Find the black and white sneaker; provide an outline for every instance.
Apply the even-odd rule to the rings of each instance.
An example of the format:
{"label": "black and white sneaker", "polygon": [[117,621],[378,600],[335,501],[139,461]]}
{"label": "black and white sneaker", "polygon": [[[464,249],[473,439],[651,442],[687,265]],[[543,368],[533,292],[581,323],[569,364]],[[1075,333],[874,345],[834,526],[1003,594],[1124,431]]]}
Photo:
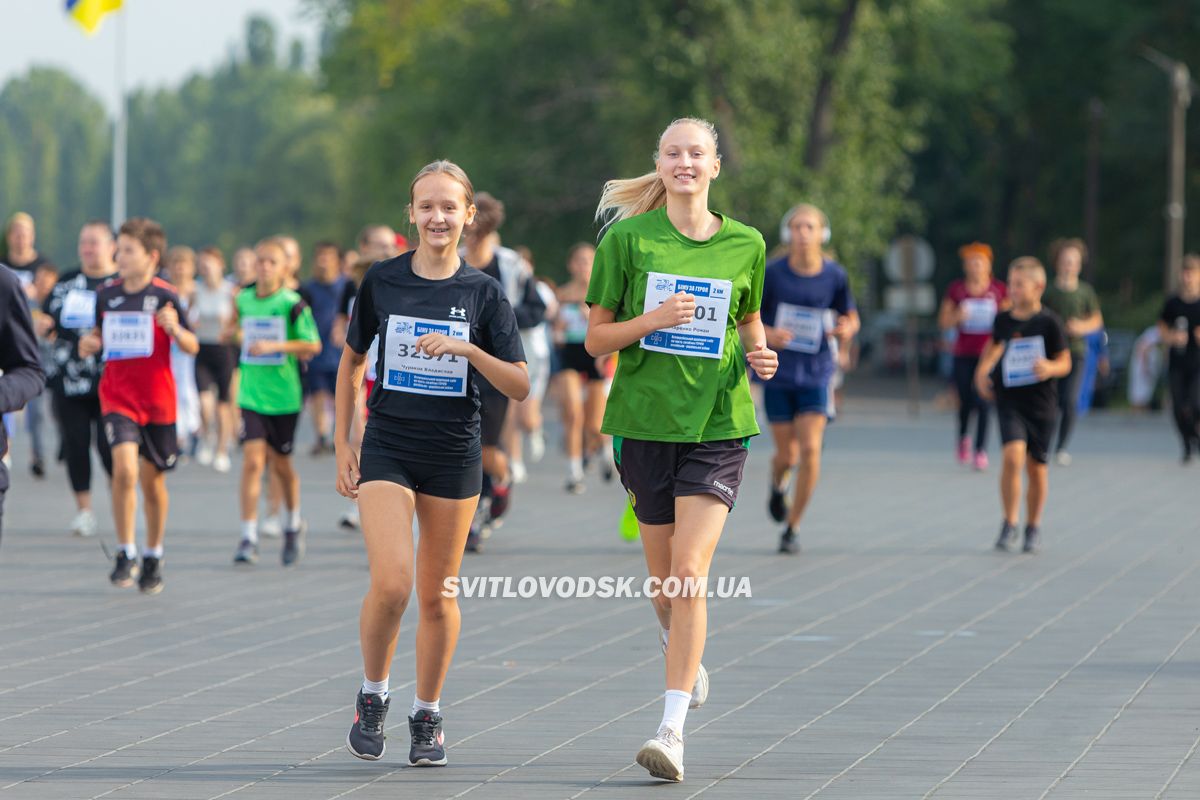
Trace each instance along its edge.
{"label": "black and white sneaker", "polygon": [[233,559],[233,564],[244,565],[253,565],[257,563],[259,556],[258,544],[248,539],[243,539],[240,543]]}
{"label": "black and white sneaker", "polygon": [[347,736],[347,748],[351,754],[358,758],[366,760],[379,760],[383,756],[385,749],[385,739],[383,727],[390,701],[377,694],[366,694],[360,690],[356,699],[356,709],[354,722]]}
{"label": "black and white sneaker", "polygon": [[284,541],[281,556],[282,565],[286,567],[291,566],[304,557],[305,549],[305,536],[307,525],[303,520],[297,529],[284,531]]}
{"label": "black and white sneaker", "polygon": [[142,563],[141,573],[138,582],[139,590],[144,594],[153,595],[163,591],[163,580],[161,574],[161,559],[153,556],[144,556]]}
{"label": "black and white sneaker", "polygon": [[447,764],[442,726],[443,718],[438,714],[422,709],[408,719],[411,739],[409,766],[443,766]]}
{"label": "black and white sneaker", "polygon": [[110,581],[116,586],[123,588],[132,587],[140,572],[136,559],[129,558],[123,550],[119,550],[115,557],[115,565],[113,570],[110,574]]}

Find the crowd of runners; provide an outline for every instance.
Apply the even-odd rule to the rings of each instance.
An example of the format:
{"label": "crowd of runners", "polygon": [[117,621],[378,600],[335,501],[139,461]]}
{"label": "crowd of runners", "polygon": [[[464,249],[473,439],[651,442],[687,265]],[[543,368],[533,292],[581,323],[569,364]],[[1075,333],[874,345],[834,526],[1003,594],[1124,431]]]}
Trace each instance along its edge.
{"label": "crowd of runners", "polygon": [[[831,221],[815,204],[797,204],[782,217],[780,251],[770,259],[761,233],[709,208],[709,188],[722,169],[715,128],[690,117],[672,122],[660,135],[652,172],[606,183],[598,203],[599,242],[575,244],[564,257],[568,279],[559,286],[535,272],[530,254],[500,244],[506,207],[448,160],[431,162],[412,179],[407,221],[414,243],[382,224],[364,227],[350,251],[328,241],[313,245],[307,280],[297,239],[276,234],[233,253],[169,245],[161,224],[130,218],[115,233],[103,222],[86,222],[78,236],[79,269],[61,274],[37,253],[34,220],[19,213],[6,223],[8,269],[0,269],[0,411],[21,409],[34,477],[63,461],[76,507],[67,529],[86,538],[102,529],[91,502],[94,483],[110,487],[117,546],[109,578],[116,586],[161,592],[169,498],[166,475],[182,461],[232,475],[240,447],[240,530],[229,538],[234,565],[247,569],[260,559],[260,537],[278,537],[284,567],[304,558],[306,528],[294,449],[303,410],[313,428],[312,458],[328,458],[331,481],[347,503],[338,525],[361,530],[371,574],[359,621],[364,675],[346,745],[359,759],[382,759],[391,663],[402,618],[416,590],[417,658],[408,761],[413,767],[447,764],[440,698],[461,627],[457,600],[442,591],[466,553],[483,549],[552,439],[543,428],[543,402],[558,400],[567,493],[585,492],[589,476],[622,482],[652,578],[686,580],[707,576],[729,513],[739,495],[750,439],[760,433],[756,398],[769,425],[773,449],[769,485],[761,488],[784,555],[799,552],[803,517],[818,483],[826,427],[836,416],[833,390],[861,325],[849,276],[831,255]],[[1104,325],[1095,292],[1078,278],[1087,249],[1076,239],[1052,246],[1052,276],[1035,257],[1018,257],[997,280],[990,246],[976,242],[962,247],[963,277],[948,288],[937,318],[954,340],[954,380],[960,409],[953,443],[960,463],[986,471],[988,421],[994,407],[1002,441],[1000,550],[1017,545],[1023,474],[1027,474],[1023,551],[1036,552],[1048,489],[1047,461],[1068,465],[1084,340]],[[655,778],[682,780],[685,715],[707,701],[705,594],[654,598],[665,669],[662,722],[635,757]],[[1180,292],[1165,303],[1158,328],[1170,352],[1170,387],[1186,461],[1200,445],[1200,257],[1187,257]],[[140,549],[135,539],[139,487],[146,534]],[[93,449],[108,481],[93,475]],[[8,474],[0,467],[0,501]]]}

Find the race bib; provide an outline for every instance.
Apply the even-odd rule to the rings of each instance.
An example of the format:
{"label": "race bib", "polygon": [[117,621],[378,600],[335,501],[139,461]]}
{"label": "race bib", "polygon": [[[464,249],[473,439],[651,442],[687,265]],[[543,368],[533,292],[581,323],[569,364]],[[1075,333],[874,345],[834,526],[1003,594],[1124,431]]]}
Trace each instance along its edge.
{"label": "race bib", "polygon": [[268,317],[246,317],[241,319],[242,345],[240,360],[241,364],[272,366],[278,366],[286,363],[286,354],[278,353],[250,355],[250,346],[256,342],[263,341],[279,342],[287,340],[285,319],[281,316],[270,316]]}
{"label": "race bib", "polygon": [[1035,363],[1046,357],[1044,338],[1040,335],[1025,338],[1013,339],[1008,342],[1002,362],[1002,379],[1004,387],[1011,388],[1032,385],[1040,382],[1033,369]]}
{"label": "race bib", "polygon": [[114,361],[150,357],[154,349],[154,316],[148,312],[110,312],[104,315],[102,330],[103,352],[103,361]]}
{"label": "race bib", "polygon": [[970,334],[982,334],[991,332],[997,311],[996,301],[992,298],[966,298],[959,304],[964,312],[964,317],[961,327],[962,332]]}
{"label": "race bib", "polygon": [[656,331],[640,340],[641,347],[646,350],[682,356],[694,356],[721,359],[732,294],[732,283],[727,280],[688,277],[652,272],[648,274],[643,312],[651,312],[677,292],[684,292],[694,295],[696,299],[695,317],[691,323]]}
{"label": "race bib", "polygon": [[464,341],[469,341],[469,323],[462,321],[439,321],[389,314],[384,356],[384,370],[380,378],[385,389],[424,395],[466,397],[468,361],[466,357],[447,354],[432,356],[416,349],[416,341],[427,333],[439,333]]}
{"label": "race bib", "polygon": [[811,354],[818,353],[825,337],[826,323],[826,310],[800,306],[779,302],[775,316],[775,327],[783,328],[792,334],[792,338],[784,348],[788,350]]}
{"label": "race bib", "polygon": [[90,329],[95,327],[95,316],[96,292],[83,289],[70,289],[64,299],[60,316],[61,325],[65,328],[74,329]]}

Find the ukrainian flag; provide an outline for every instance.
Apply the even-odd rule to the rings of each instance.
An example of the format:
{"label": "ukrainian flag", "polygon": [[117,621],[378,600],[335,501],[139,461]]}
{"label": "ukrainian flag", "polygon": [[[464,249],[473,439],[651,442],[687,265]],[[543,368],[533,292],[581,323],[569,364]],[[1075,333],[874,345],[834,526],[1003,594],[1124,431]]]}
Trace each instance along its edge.
{"label": "ukrainian flag", "polygon": [[66,12],[76,20],[85,30],[90,35],[96,32],[103,17],[109,13],[119,10],[123,4],[123,0],[66,0],[65,5]]}

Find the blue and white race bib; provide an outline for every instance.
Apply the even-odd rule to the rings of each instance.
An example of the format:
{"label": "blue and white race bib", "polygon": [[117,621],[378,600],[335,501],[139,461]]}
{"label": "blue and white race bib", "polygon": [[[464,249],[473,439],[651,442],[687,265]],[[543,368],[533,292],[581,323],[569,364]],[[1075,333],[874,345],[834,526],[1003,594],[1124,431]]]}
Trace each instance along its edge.
{"label": "blue and white race bib", "polygon": [[774,326],[789,331],[793,336],[784,349],[811,354],[819,353],[826,329],[826,310],[795,305],[781,302],[777,306]]}
{"label": "blue and white race bib", "polygon": [[384,389],[426,395],[464,397],[466,393],[468,361],[466,357],[447,354],[432,356],[416,349],[416,341],[427,333],[439,333],[464,341],[469,341],[469,323],[464,321],[442,321],[416,318],[400,315],[389,315],[384,356],[384,373],[379,377]]}
{"label": "blue and white race bib", "polygon": [[104,315],[102,330],[103,352],[103,361],[125,360],[148,357],[152,355],[154,348],[154,315],[148,312],[110,312]]}
{"label": "blue and white race bib", "polygon": [[695,317],[691,323],[657,331],[641,339],[641,347],[647,350],[675,355],[721,359],[732,296],[732,282],[727,280],[689,277],[652,272],[647,274],[647,284],[644,303],[644,312],[651,312],[679,291],[696,296]]}
{"label": "blue and white race bib", "polygon": [[1004,387],[1011,388],[1031,385],[1041,382],[1034,372],[1034,364],[1046,357],[1044,337],[1039,335],[1025,338],[1012,339],[1008,342],[1002,361],[1002,379]]}
{"label": "blue and white race bib", "polygon": [[251,355],[250,348],[255,342],[264,341],[278,342],[287,340],[285,320],[282,316],[270,316],[266,317],[244,317],[241,321],[242,343],[240,363],[250,365],[277,366],[286,364],[286,353],[274,353],[258,355]]}
{"label": "blue and white race bib", "polygon": [[61,325],[65,328],[72,329],[90,329],[95,327],[96,292],[84,289],[70,289],[64,298],[60,316]]}

